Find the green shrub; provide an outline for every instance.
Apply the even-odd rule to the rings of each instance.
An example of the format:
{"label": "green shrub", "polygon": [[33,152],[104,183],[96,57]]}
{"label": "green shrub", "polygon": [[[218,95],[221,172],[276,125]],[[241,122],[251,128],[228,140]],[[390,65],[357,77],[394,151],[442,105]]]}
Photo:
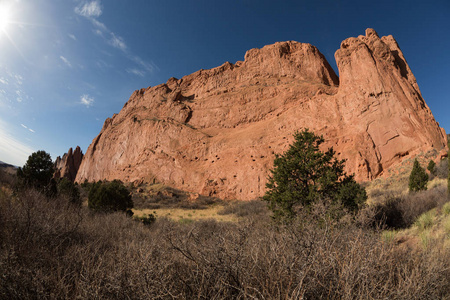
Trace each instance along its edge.
{"label": "green shrub", "polygon": [[430,160],[428,164],[427,169],[432,175],[436,175],[436,163],[432,160]]}
{"label": "green shrub", "polygon": [[133,207],[133,202],[131,196],[131,194],[125,186],[118,180],[115,180],[111,182],[97,182],[92,184],[89,192],[88,201],[88,207],[93,210],[98,211],[104,211],[108,212],[117,211],[123,211],[125,212]]}
{"label": "green shrub", "polygon": [[411,172],[409,179],[409,190],[410,192],[414,192],[424,190],[428,189],[427,188],[428,176],[425,171],[420,165],[417,159],[415,159],[412,171]]}
{"label": "green shrub", "polygon": [[421,232],[422,231],[429,228],[433,225],[433,211],[428,211],[420,216],[415,223],[415,224]]}
{"label": "green shrub", "polygon": [[268,179],[267,191],[263,198],[269,205],[274,214],[274,218],[280,220],[292,219],[296,214],[296,209],[303,207],[310,207],[314,202],[328,198],[334,207],[337,203],[351,211],[356,211],[367,198],[364,188],[355,182],[353,175],[348,176],[344,171],[344,160],[338,160],[335,156],[335,152],[331,147],[325,152],[320,151],[319,147],[324,141],[323,137],[314,134],[306,129],[294,134],[295,141],[283,155],[276,155],[274,162],[274,167]]}
{"label": "green shrub", "polygon": [[76,184],[73,183],[73,182],[66,178],[62,178],[57,184],[58,196],[64,196],[68,197],[71,203],[79,205],[81,204],[80,192]]}
{"label": "green shrub", "polygon": [[448,202],[444,204],[442,208],[442,211],[444,215],[450,215],[450,202]]}

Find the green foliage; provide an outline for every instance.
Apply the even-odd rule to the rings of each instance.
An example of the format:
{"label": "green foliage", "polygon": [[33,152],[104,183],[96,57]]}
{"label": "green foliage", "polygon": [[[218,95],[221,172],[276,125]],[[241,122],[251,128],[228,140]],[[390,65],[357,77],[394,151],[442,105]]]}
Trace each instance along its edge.
{"label": "green foliage", "polygon": [[76,184],[73,183],[73,182],[66,178],[62,178],[58,183],[57,188],[59,197],[60,195],[68,197],[71,203],[79,205],[81,204],[80,192]]}
{"label": "green foliage", "polygon": [[51,158],[50,154],[42,150],[30,154],[25,165],[21,168],[19,167],[17,171],[17,177],[19,181],[19,185],[22,187],[31,187],[43,192],[48,196],[54,196],[56,193],[56,182],[52,179],[54,172],[54,165]]}
{"label": "green foliage", "polygon": [[345,160],[337,160],[334,149],[330,148],[325,152],[320,151],[319,147],[324,141],[323,137],[314,134],[306,129],[294,134],[295,141],[283,155],[276,155],[274,162],[274,167],[268,179],[267,191],[263,198],[269,204],[269,208],[273,211],[275,219],[290,219],[295,216],[298,207],[307,207],[319,200],[331,200],[333,205],[337,204],[351,211],[356,211],[367,198],[365,190],[355,182],[353,175],[348,176],[344,171]]}
{"label": "green foliage", "polygon": [[409,179],[409,190],[410,192],[414,192],[418,191],[425,190],[427,189],[428,175],[425,171],[420,165],[417,159],[415,159],[412,171],[411,172]]}
{"label": "green foliage", "polygon": [[98,211],[104,211],[108,212],[117,211],[123,211],[125,212],[133,207],[133,203],[132,199],[131,194],[125,186],[118,180],[113,181],[104,183],[100,181],[92,184],[89,192],[88,201],[88,207],[93,210]]}
{"label": "green foliage", "polygon": [[436,175],[436,163],[432,160],[430,160],[428,164],[427,169],[432,175]]}

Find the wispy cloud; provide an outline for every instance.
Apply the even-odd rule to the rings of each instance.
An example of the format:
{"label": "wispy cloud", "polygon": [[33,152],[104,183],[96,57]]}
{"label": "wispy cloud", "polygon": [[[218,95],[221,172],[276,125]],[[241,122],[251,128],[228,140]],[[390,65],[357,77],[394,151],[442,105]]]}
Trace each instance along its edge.
{"label": "wispy cloud", "polygon": [[21,90],[17,90],[16,93],[17,97],[16,98],[17,102],[22,102],[23,100],[23,96],[24,96],[22,91]]}
{"label": "wispy cloud", "polygon": [[32,129],[27,127],[26,125],[22,124],[20,124],[22,127],[33,133],[35,133],[35,130]]}
{"label": "wispy cloud", "polygon": [[80,15],[86,17],[99,17],[102,13],[102,8],[100,2],[101,1],[83,1],[82,3],[75,8],[75,12]]}
{"label": "wispy cloud", "polygon": [[91,21],[94,27],[93,30],[94,34],[102,37],[107,43],[113,47],[122,51],[128,59],[139,65],[139,68],[130,68],[127,72],[140,76],[144,76],[146,73],[150,73],[159,68],[152,63],[146,62],[139,57],[133,54],[129,49],[124,39],[108,28],[104,23],[100,22],[97,18],[103,13],[102,9],[101,0],[96,0],[92,1],[84,0],[76,7],[74,11],[79,15],[84,17]]}
{"label": "wispy cloud", "polygon": [[94,18],[90,18],[92,23],[99,29],[97,30],[109,31],[105,24],[104,24],[96,19]]}
{"label": "wispy cloud", "polygon": [[88,107],[92,106],[94,102],[94,98],[93,98],[86,94],[85,94],[80,97],[80,103],[86,106],[87,107]]}
{"label": "wispy cloud", "polygon": [[7,125],[0,120],[0,140],[2,141],[0,144],[0,155],[1,159],[8,163],[15,164],[13,165],[19,166],[24,165],[29,155],[35,151],[32,148],[24,143],[15,139],[9,134],[10,130],[8,130]]}
{"label": "wispy cloud", "polygon": [[15,80],[16,78],[16,82],[18,85],[22,85],[23,83],[23,77],[20,75],[16,75],[18,74],[14,75]]}
{"label": "wispy cloud", "polygon": [[117,36],[113,33],[111,33],[112,39],[111,37],[110,41],[109,41],[112,46],[121,50],[124,51],[128,48],[127,47],[125,43],[121,37],[119,36]]}
{"label": "wispy cloud", "polygon": [[68,59],[63,56],[60,56],[60,58],[68,67],[72,68],[72,65]]}
{"label": "wispy cloud", "polygon": [[75,41],[77,41],[77,40],[76,36],[72,34],[68,34],[69,37]]}
{"label": "wispy cloud", "polygon": [[130,74],[132,74],[143,77],[145,76],[145,72],[141,70],[135,69],[127,69],[126,71]]}
{"label": "wispy cloud", "polygon": [[3,85],[8,85],[9,84],[7,79],[2,77],[0,79],[0,83],[5,84]]}

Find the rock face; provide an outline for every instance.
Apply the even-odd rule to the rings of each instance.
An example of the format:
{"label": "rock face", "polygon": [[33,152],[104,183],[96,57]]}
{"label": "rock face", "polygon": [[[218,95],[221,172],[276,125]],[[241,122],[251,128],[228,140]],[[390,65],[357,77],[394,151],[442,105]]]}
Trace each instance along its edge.
{"label": "rock face", "polygon": [[72,181],[75,181],[76,176],[80,166],[83,158],[83,154],[79,146],[77,146],[74,152],[72,148],[69,149],[68,153],[65,153],[62,158],[58,156],[55,162],[55,171],[54,178],[56,179],[65,177]]}
{"label": "rock face", "polygon": [[422,97],[416,81],[394,38],[390,36],[379,38],[374,30],[368,29],[365,36],[346,39],[335,55],[340,75],[339,79],[321,53],[312,45],[289,41],[250,50],[245,54],[245,60],[232,64],[228,62],[217,68],[198,71],[181,79],[171,78],[164,84],[135,91],[119,113],[106,120],[100,133],[89,147],[76,178],[77,182],[105,179],[110,180],[160,182],[188,191],[228,199],[253,199],[264,194],[268,171],[272,166],[275,153],[283,153],[292,141],[292,133],[306,127],[318,134],[322,134],[326,141],[324,147],[333,147],[341,158],[347,159],[347,172],[355,174],[358,181],[370,180],[380,175],[404,157],[434,148],[439,150],[446,147],[447,140],[444,130],[440,128]]}

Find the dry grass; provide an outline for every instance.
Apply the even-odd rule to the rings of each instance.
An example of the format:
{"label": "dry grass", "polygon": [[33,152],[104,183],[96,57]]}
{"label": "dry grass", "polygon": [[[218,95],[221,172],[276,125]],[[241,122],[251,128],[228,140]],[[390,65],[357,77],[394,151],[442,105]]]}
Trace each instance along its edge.
{"label": "dry grass", "polygon": [[0,196],[0,299],[27,299],[31,298],[58,299],[296,299],[441,299],[450,297],[450,250],[444,247],[442,241],[433,238],[433,228],[439,224],[437,219],[424,241],[430,246],[411,249],[382,241],[378,231],[359,228],[353,224],[337,224],[319,215],[300,215],[298,221],[290,226],[277,226],[258,217],[244,218],[237,222],[198,221],[183,225],[160,216],[151,226],[145,226],[121,214],[93,214],[83,207],[75,207],[60,199],[47,199],[31,191],[16,197]]}
{"label": "dry grass", "polygon": [[141,217],[146,215],[153,214],[156,218],[161,217],[165,217],[172,220],[187,223],[185,222],[213,219],[220,222],[238,222],[238,216],[232,214],[226,215],[221,215],[220,212],[224,209],[224,205],[214,205],[207,208],[198,210],[194,209],[172,208],[145,209],[133,209],[134,214],[138,217]]}
{"label": "dry grass", "polygon": [[[383,200],[388,193],[392,197],[401,197],[409,194],[408,183],[414,160],[416,157],[425,170],[430,159],[436,160],[438,153],[435,149],[428,152],[419,154],[415,157],[407,158],[394,168],[392,168],[382,176],[370,182],[365,183],[366,191],[368,195],[368,204],[376,204]],[[448,159],[442,159],[436,166],[436,176],[429,174],[430,178],[428,185],[428,189],[430,189],[441,186],[446,184],[448,173]]]}

